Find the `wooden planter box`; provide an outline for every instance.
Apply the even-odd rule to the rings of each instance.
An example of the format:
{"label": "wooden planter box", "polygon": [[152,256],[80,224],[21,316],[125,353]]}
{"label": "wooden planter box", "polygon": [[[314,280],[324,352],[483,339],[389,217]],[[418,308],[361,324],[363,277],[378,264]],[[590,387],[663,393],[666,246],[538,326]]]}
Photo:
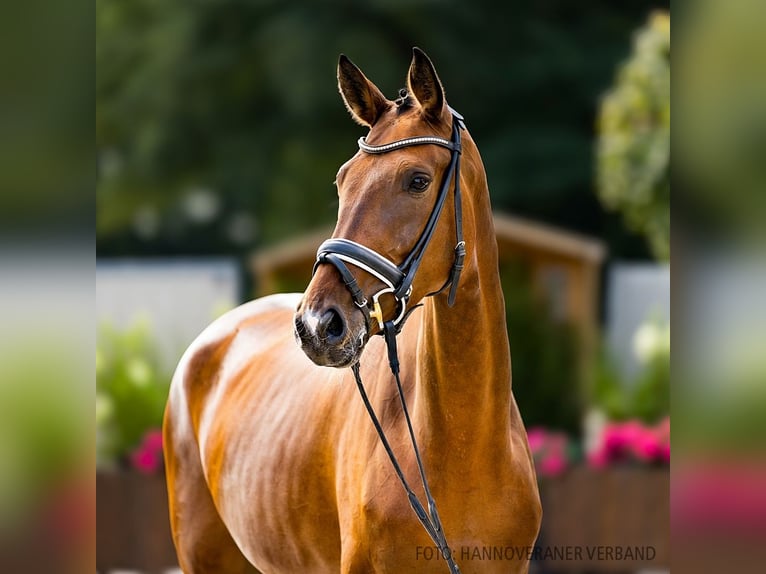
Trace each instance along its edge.
{"label": "wooden planter box", "polygon": [[538,572],[634,572],[638,570],[670,570],[670,556],[669,492],[670,474],[668,468],[630,467],[617,467],[601,470],[581,466],[572,469],[562,476],[543,479],[541,483],[541,497],[544,511],[541,532],[537,545],[542,555],[535,565]]}
{"label": "wooden planter box", "polygon": [[159,574],[177,566],[177,560],[170,532],[166,486],[164,475],[145,475],[127,472],[97,472],[96,478],[97,494],[97,545],[96,568],[99,573],[104,573],[117,569],[137,570],[147,574]]}

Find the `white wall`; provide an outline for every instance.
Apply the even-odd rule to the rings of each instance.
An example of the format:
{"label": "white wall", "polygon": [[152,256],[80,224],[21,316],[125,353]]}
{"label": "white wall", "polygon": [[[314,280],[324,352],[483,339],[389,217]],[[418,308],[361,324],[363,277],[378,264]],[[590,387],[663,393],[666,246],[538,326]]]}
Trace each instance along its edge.
{"label": "white wall", "polygon": [[96,267],[97,314],[98,325],[107,322],[118,328],[127,328],[141,318],[150,322],[163,362],[171,370],[187,346],[204,327],[223,312],[241,303],[239,267],[233,259],[211,259],[158,259],[98,260]]}
{"label": "white wall", "polygon": [[633,337],[638,327],[649,318],[655,317],[664,322],[670,321],[670,265],[646,263],[637,264],[631,263],[616,263],[609,268],[607,282],[607,301],[606,318],[608,347],[623,375],[630,378],[638,371],[639,365],[633,351]]}

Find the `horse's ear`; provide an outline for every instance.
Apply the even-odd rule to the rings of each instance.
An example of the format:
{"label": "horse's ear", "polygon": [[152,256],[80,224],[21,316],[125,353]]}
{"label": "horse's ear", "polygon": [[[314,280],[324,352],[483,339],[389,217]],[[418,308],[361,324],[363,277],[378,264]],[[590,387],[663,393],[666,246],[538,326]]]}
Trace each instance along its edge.
{"label": "horse's ear", "polygon": [[437,122],[442,116],[445,104],[444,91],[432,62],[424,52],[415,46],[407,80],[409,92],[414,95],[420,104],[427,119]]}
{"label": "horse's ear", "polygon": [[337,73],[339,90],[346,106],[354,120],[364,126],[372,127],[388,105],[388,101],[378,88],[363,74],[359,68],[348,59],[345,55],[341,54],[339,60]]}

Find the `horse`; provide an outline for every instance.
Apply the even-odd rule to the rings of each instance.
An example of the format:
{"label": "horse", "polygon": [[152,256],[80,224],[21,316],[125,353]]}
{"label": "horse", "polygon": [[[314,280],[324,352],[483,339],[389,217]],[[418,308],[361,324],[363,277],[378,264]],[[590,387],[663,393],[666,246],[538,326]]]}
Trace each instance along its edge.
{"label": "horse", "polygon": [[[394,297],[372,265],[352,264],[357,297],[350,295],[347,278],[336,265],[318,263],[304,294],[276,294],[251,301],[221,316],[202,332],[183,355],[172,379],[163,427],[171,529],[181,569],[187,574],[445,572],[445,561],[414,514],[356,390],[351,367],[357,369],[404,475],[415,480],[418,470],[388,363],[386,342],[379,336],[385,323],[396,324],[402,387],[412,416],[412,425],[447,539],[462,572],[528,572],[528,552],[539,533],[541,510],[535,471],[523,423],[512,392],[510,355],[487,178],[477,147],[461,123],[460,166],[452,185],[447,178],[454,153],[445,148],[458,116],[446,103],[443,86],[429,57],[415,47],[403,91],[391,101],[343,54],[336,70],[341,97],[353,119],[369,130],[360,150],[337,171],[338,218],[332,237],[396,263],[405,260],[433,213],[440,180],[456,198],[442,204],[404,299]],[[460,279],[446,293],[444,288],[456,266],[455,235],[460,225],[465,258]],[[442,144],[390,147],[390,142],[421,140]],[[422,497],[423,486],[413,488]]]}

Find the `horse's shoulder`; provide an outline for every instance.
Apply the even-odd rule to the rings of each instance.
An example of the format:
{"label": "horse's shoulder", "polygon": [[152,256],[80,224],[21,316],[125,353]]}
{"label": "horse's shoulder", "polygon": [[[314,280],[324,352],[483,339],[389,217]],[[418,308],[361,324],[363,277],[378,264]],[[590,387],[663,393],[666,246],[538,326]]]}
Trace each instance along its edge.
{"label": "horse's shoulder", "polygon": [[201,404],[216,385],[224,371],[240,353],[233,351],[243,345],[234,343],[245,336],[260,335],[265,339],[278,323],[284,330],[284,324],[294,311],[300,299],[301,294],[280,294],[260,298],[243,304],[223,314],[202,331],[187,348],[176,368],[171,385],[170,401],[184,406],[191,416],[193,427],[197,427],[197,418],[201,411]]}
{"label": "horse's shoulder", "polygon": [[176,372],[182,375],[193,373],[204,364],[215,358],[219,353],[229,345],[238,332],[261,325],[268,322],[269,316],[277,316],[283,318],[294,311],[300,299],[300,294],[290,294],[272,295],[253,300],[243,304],[225,313],[215,320],[200,333],[189,346],[180,361]]}

